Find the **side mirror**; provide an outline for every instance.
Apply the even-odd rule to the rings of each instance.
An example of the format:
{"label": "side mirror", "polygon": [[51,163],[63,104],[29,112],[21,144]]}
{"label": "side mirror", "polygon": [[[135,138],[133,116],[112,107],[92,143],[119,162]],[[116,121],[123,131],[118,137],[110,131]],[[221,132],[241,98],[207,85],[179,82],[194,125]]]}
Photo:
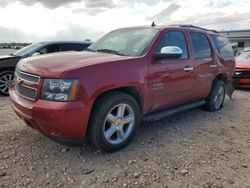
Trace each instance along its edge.
{"label": "side mirror", "polygon": [[33,57],[41,55],[41,53],[37,52],[34,53],[30,56]]}
{"label": "side mirror", "polygon": [[154,56],[157,60],[162,59],[177,59],[181,57],[183,52],[182,51],[179,47],[175,46],[166,46],[168,47],[163,47],[161,50],[161,52],[156,52],[155,51]]}

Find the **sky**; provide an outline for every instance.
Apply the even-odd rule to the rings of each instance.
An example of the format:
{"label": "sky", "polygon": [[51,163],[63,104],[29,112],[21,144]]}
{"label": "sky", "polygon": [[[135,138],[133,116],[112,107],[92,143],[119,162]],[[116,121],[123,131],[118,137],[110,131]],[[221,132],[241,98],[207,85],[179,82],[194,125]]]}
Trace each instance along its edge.
{"label": "sky", "polygon": [[114,29],[123,27],[143,25],[151,25],[153,20],[158,25],[185,24],[190,24],[211,29],[222,30],[245,29],[250,29],[250,0],[0,0],[0,42],[35,42],[53,40],[81,40],[90,39],[94,41],[106,33]]}

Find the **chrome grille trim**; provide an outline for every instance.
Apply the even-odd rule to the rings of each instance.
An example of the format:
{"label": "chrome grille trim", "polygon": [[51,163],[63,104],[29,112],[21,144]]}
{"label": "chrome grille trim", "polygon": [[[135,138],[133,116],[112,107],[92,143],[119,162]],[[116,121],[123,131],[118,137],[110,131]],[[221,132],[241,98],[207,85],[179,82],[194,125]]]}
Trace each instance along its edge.
{"label": "chrome grille trim", "polygon": [[36,75],[30,74],[22,71],[18,69],[16,69],[15,74],[15,76],[20,78],[26,81],[27,82],[33,83],[35,84],[39,84],[40,80],[40,77]]}
{"label": "chrome grille trim", "polygon": [[232,77],[237,78],[250,78],[250,71],[235,71],[234,76]]}
{"label": "chrome grille trim", "polygon": [[15,84],[15,89],[18,95],[19,95],[25,98],[30,100],[35,101],[37,96],[37,89],[29,87],[23,85]]}

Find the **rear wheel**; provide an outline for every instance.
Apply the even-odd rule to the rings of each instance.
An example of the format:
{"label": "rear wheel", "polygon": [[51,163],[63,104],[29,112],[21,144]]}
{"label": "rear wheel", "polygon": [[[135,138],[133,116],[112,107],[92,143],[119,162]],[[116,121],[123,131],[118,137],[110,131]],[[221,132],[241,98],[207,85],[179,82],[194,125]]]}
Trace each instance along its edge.
{"label": "rear wheel", "polygon": [[14,80],[14,72],[12,71],[4,71],[0,73],[0,94],[6,96],[10,95],[9,94],[9,87],[13,84]]}
{"label": "rear wheel", "polygon": [[211,111],[211,112],[220,110],[223,106],[224,101],[225,97],[225,85],[224,81],[220,80],[216,80],[213,85],[212,90],[206,100],[206,103],[204,107],[206,110]]}
{"label": "rear wheel", "polygon": [[107,94],[106,94],[99,99],[94,107],[91,117],[88,133],[88,137],[91,143],[98,149],[108,152],[113,152],[118,150],[124,147],[130,142],[139,126],[140,120],[140,113],[139,106],[135,99],[129,95],[119,92],[112,92]]}

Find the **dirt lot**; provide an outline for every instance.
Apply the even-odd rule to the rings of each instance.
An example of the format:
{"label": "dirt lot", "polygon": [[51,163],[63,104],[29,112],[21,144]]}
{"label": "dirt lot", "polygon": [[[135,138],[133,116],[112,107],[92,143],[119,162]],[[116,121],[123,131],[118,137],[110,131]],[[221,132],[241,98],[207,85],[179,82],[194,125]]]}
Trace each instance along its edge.
{"label": "dirt lot", "polygon": [[[233,100],[226,100],[223,110],[215,113],[211,113],[197,109],[182,113],[153,124],[143,124],[136,137],[128,147],[116,153],[108,154],[95,151],[87,142],[81,147],[68,148],[55,143],[25,125],[14,113],[6,97],[0,97],[0,187],[123,187],[227,187],[250,187],[250,90],[237,90]],[[86,169],[94,172],[84,175]]]}

